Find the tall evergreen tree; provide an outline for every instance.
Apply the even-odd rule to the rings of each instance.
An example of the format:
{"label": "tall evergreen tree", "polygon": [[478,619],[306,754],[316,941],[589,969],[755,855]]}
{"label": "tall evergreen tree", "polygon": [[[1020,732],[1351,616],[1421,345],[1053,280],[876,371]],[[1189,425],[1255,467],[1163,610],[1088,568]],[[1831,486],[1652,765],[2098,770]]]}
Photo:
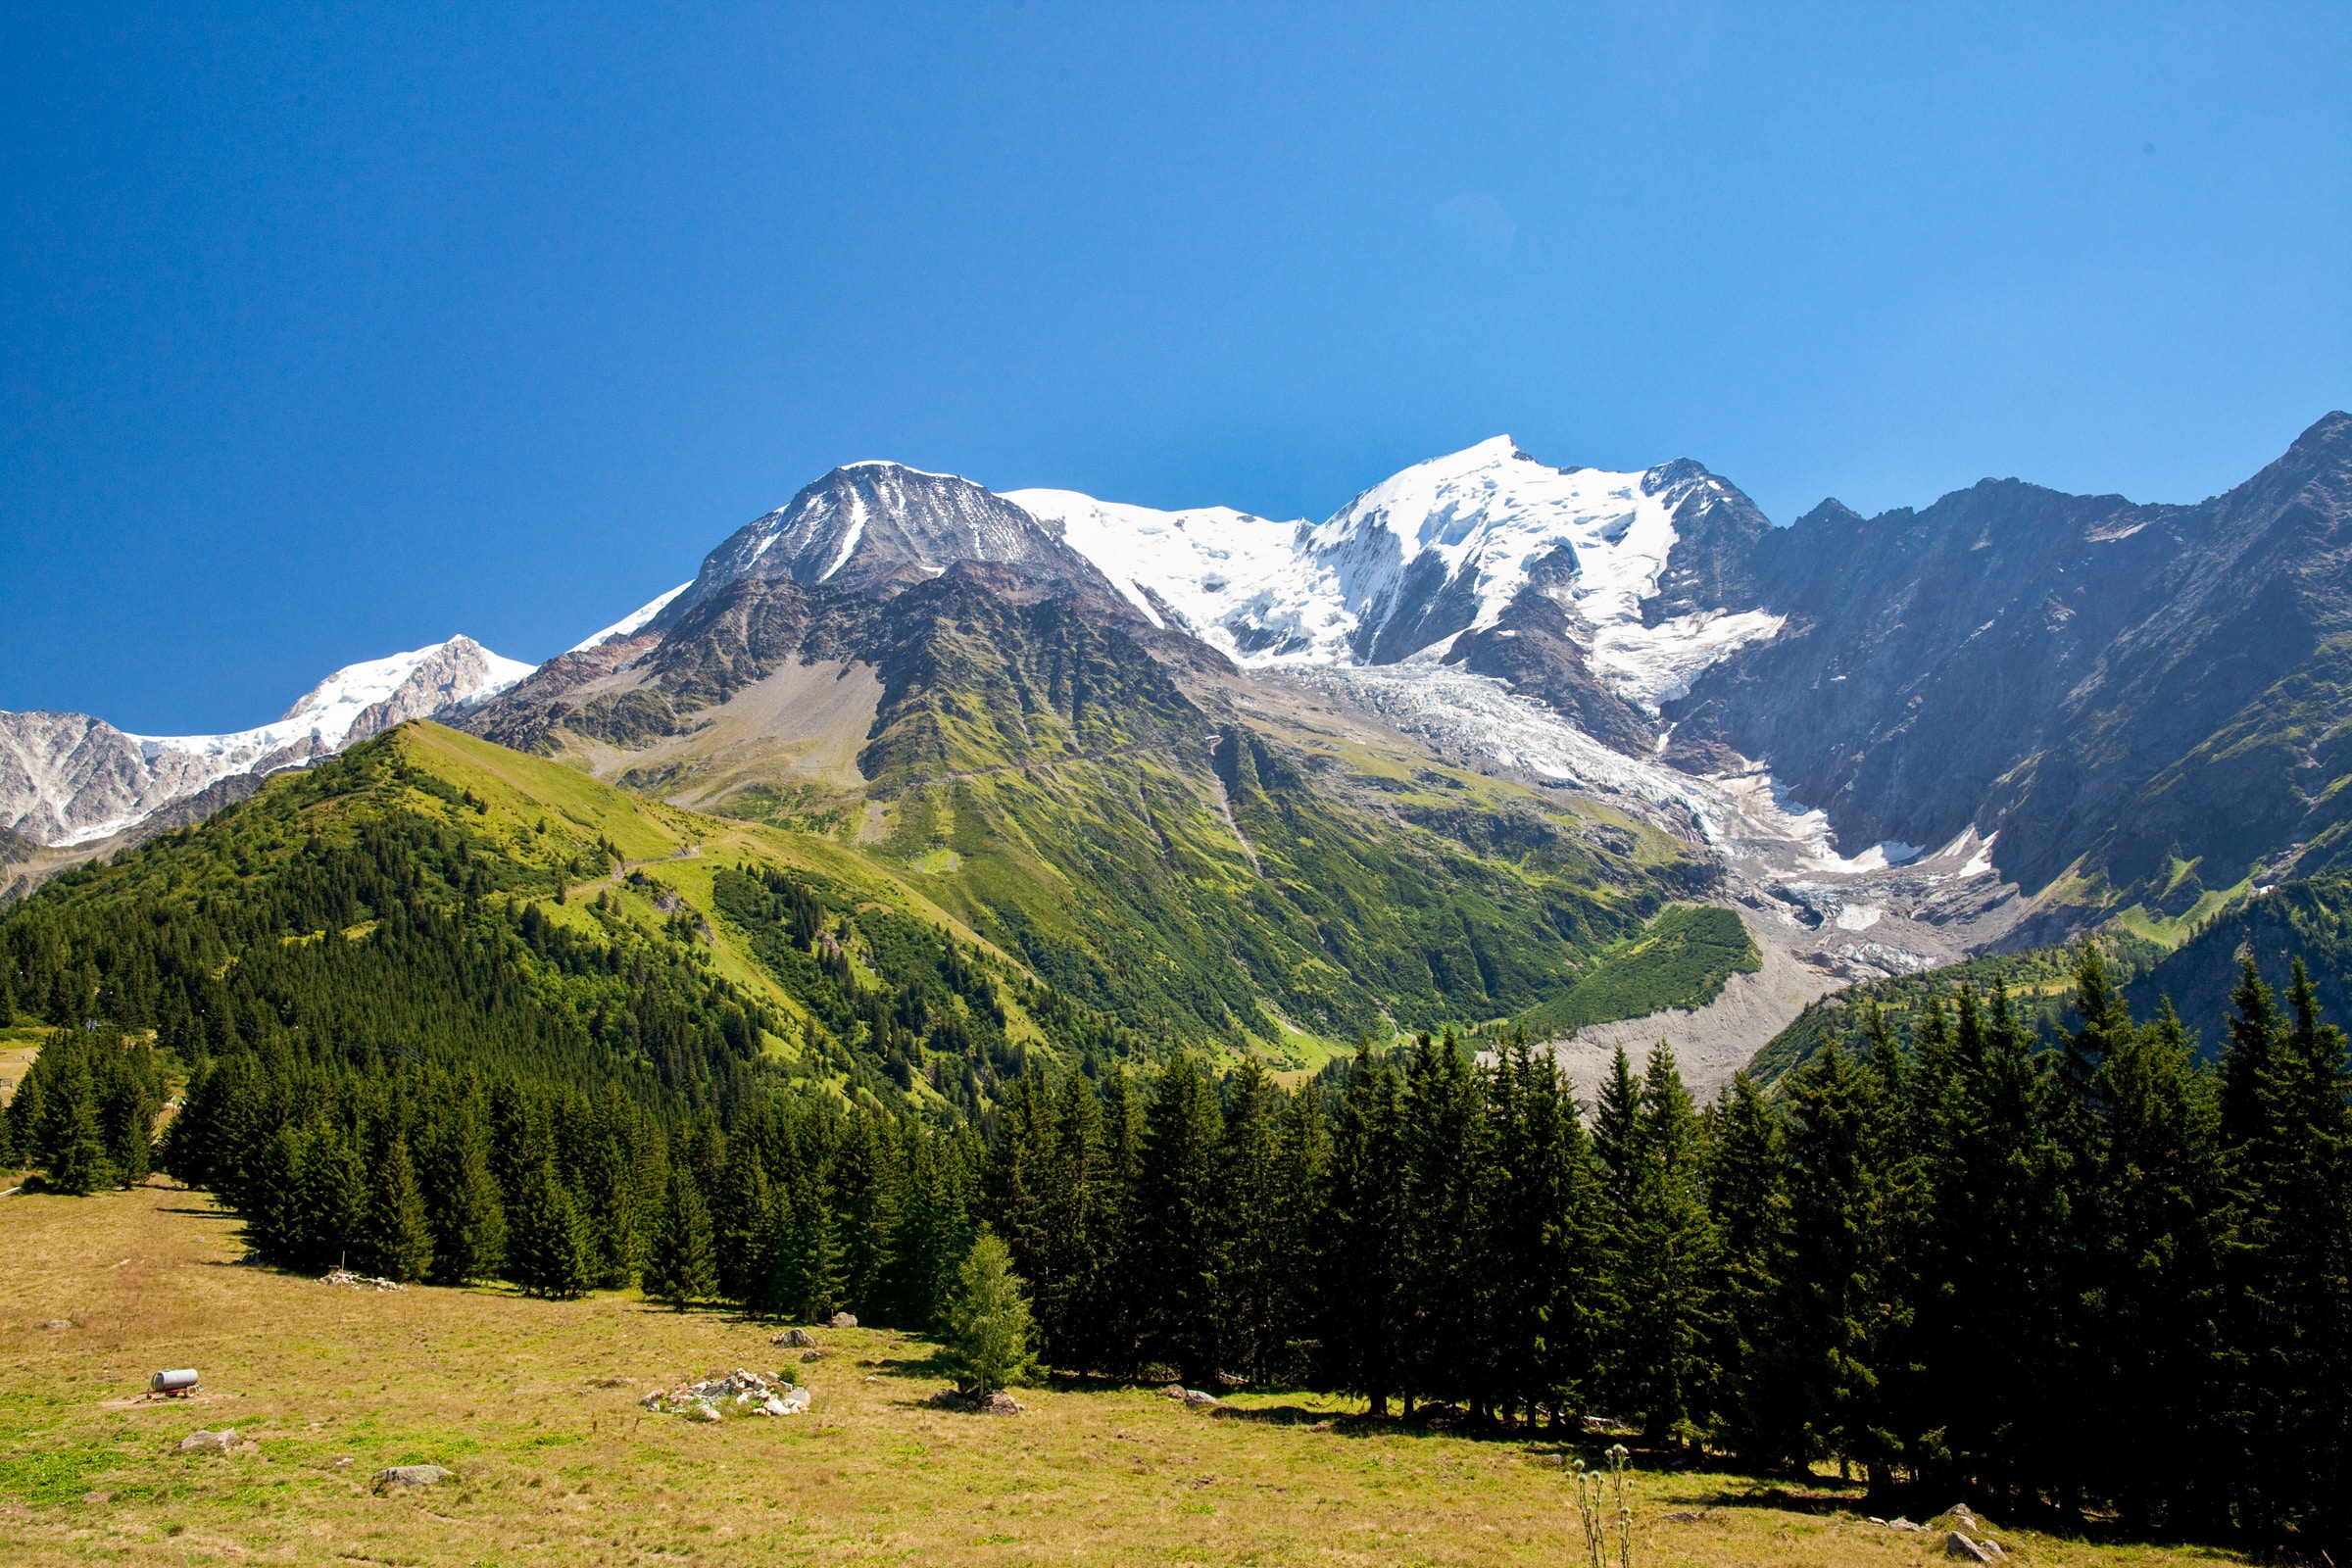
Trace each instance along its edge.
{"label": "tall evergreen tree", "polygon": [[585,1295],[593,1283],[593,1240],[588,1227],[550,1158],[523,1182],[522,1200],[512,1215],[510,1272],[526,1293],[554,1299],[569,1299]]}
{"label": "tall evergreen tree", "polygon": [[1222,1264],[1216,1185],[1220,1117],[1214,1090],[1189,1052],[1171,1056],[1159,1075],[1146,1120],[1141,1175],[1141,1209],[1151,1220],[1142,1240],[1147,1357],[1175,1367],[1187,1382],[1204,1385],[1216,1380],[1223,1345],[1219,1281]]}
{"label": "tall evergreen tree", "polygon": [[1707,1203],[1719,1242],[1719,1312],[1714,1362],[1722,1371],[1726,1393],[1720,1403],[1724,1439],[1733,1451],[1751,1464],[1779,1456],[1787,1447],[1774,1442],[1774,1414],[1763,1401],[1775,1329],[1774,1308],[1788,1238],[1788,1200],[1782,1118],[1743,1070],[1723,1091],[1709,1112]]}
{"label": "tall evergreen tree", "polygon": [[2086,1401],[2098,1418],[2092,1482],[2133,1529],[2208,1535],[2226,1523],[2228,1474],[2217,1476],[2211,1455],[2228,1449],[2228,1433],[2216,1425],[2225,1393],[2224,1360],[2218,1335],[2226,1217],[2217,1095],[2211,1075],[2195,1067],[2189,1042],[2168,1000],[2145,1029],[2109,1029],[2097,1070],[2100,1122],[2089,1205],[2095,1216],[2096,1250],[2089,1260],[2095,1312],[2085,1343],[2088,1359]]}
{"label": "tall evergreen tree", "polygon": [[1619,1243],[1612,1250],[1624,1315],[1615,1353],[1618,1404],[1628,1413],[1641,1415],[1652,1441],[1693,1446],[1714,1426],[1719,1368],[1712,1357],[1718,1340],[1717,1241],[1703,1196],[1706,1157],[1701,1129],[1669,1046],[1661,1040],[1649,1055],[1629,1146],[1630,1180],[1624,1181]]}
{"label": "tall evergreen tree", "polygon": [[1218,1252],[1222,1260],[1218,1283],[1225,1367],[1254,1382],[1268,1382],[1279,1362],[1288,1337],[1281,1316],[1289,1299],[1284,1284],[1298,1260],[1286,1251],[1281,1201],[1283,1095],[1254,1058],[1248,1058],[1228,1077],[1223,1130],[1217,1145],[1214,1189]]}
{"label": "tall evergreen tree", "polygon": [[32,1129],[32,1159],[42,1169],[46,1186],[62,1193],[84,1196],[114,1183],[115,1173],[109,1164],[97,1092],[86,1051],[71,1050],[61,1054],[60,1069],[45,1075],[39,1091],[39,1119]]}
{"label": "tall evergreen tree", "polygon": [[1402,1099],[1394,1067],[1359,1044],[1343,1098],[1334,1137],[1321,1251],[1327,1272],[1322,1294],[1324,1376],[1333,1387],[1366,1396],[1374,1415],[1386,1414],[1390,1399],[1404,1390],[1407,1264],[1403,1183],[1397,1179],[1405,1158]]}
{"label": "tall evergreen tree", "polygon": [[667,1181],[665,1202],[643,1277],[646,1294],[682,1311],[690,1303],[716,1296],[718,1288],[709,1211],[687,1166],[674,1162]]}
{"label": "tall evergreen tree", "polygon": [[433,1258],[432,1236],[415,1168],[404,1138],[392,1136],[375,1166],[369,1219],[359,1265],[384,1278],[405,1283],[422,1280],[430,1274]]}
{"label": "tall evergreen tree", "polygon": [[505,1263],[506,1226],[504,1206],[489,1162],[489,1142],[469,1102],[460,1098],[443,1112],[427,1146],[428,1155],[421,1174],[432,1230],[433,1281],[445,1285],[463,1285],[496,1277]]}

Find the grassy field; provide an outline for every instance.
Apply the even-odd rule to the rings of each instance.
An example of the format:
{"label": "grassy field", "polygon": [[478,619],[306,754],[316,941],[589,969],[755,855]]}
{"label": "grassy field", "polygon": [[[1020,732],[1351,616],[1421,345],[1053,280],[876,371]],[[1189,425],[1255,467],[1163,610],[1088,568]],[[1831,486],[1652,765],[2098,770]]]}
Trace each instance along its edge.
{"label": "grassy field", "polygon": [[[61,1563],[801,1563],[1572,1564],[1584,1559],[1555,1450],[1518,1442],[1414,1432],[1317,1397],[1241,1396],[1222,1419],[1137,1390],[1024,1392],[1029,1410],[1011,1419],[951,1413],[922,1403],[941,1385],[922,1343],[869,1330],[816,1331],[825,1358],[807,1366],[769,1343],[773,1328],[715,1313],[672,1314],[621,1294],[549,1304],[498,1290],[368,1293],[238,1266],[238,1227],[207,1199],[159,1185],[83,1200],[28,1195],[0,1200],[0,1560],[23,1568]],[[1940,1539],[1874,1528],[1828,1485],[1797,1495],[1717,1475],[1647,1475],[1639,1479],[1636,1561],[1644,1564],[1915,1565],[1941,1558]],[[815,1393],[810,1416],[699,1426],[639,1411],[642,1392],[718,1368],[786,1366]],[[2002,1531],[2016,1557],[2032,1563],[2152,1564],[2204,1555],[2153,1547],[2107,1547]],[[442,1464],[458,1478],[428,1491],[372,1495],[371,1472],[407,1462]],[[207,1392],[194,1402],[139,1403],[149,1371],[198,1366]],[[232,1427],[257,1444],[237,1454],[181,1457],[175,1445],[197,1428]]]}

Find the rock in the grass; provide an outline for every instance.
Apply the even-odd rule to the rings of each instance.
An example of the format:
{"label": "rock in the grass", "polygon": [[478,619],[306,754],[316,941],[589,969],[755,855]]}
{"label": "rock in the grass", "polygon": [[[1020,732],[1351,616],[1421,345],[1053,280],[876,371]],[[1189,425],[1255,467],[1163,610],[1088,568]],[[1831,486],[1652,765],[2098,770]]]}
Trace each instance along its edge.
{"label": "rock in the grass", "polygon": [[217,1432],[199,1430],[180,1441],[177,1450],[184,1453],[199,1452],[229,1453],[241,1445],[234,1428]]}
{"label": "rock in the grass", "polygon": [[1187,1392],[1180,1383],[1172,1383],[1162,1388],[1159,1392],[1162,1396],[1174,1400],[1181,1401],[1185,1399]]}
{"label": "rock in the grass", "polygon": [[793,1413],[792,1409],[784,1403],[782,1399],[771,1395],[760,1406],[757,1413],[772,1417],[783,1416]]}
{"label": "rock in the grass", "polygon": [[790,1348],[808,1348],[814,1344],[812,1337],[804,1329],[796,1327],[774,1337],[771,1343],[778,1346]]}
{"label": "rock in the grass", "polygon": [[1885,1521],[1886,1527],[1897,1531],[1908,1532],[1920,1532],[1926,1527],[1912,1522],[1900,1515],[1892,1519]]}
{"label": "rock in the grass", "polygon": [[72,1328],[74,1324],[70,1319],[60,1318],[42,1322],[39,1326],[43,1331],[58,1331]]}
{"label": "rock in the grass", "polygon": [[720,1421],[721,1417],[717,1409],[710,1403],[698,1402],[685,1412],[685,1420],[709,1423]]}
{"label": "rock in the grass", "polygon": [[1216,1397],[1203,1391],[1187,1389],[1183,1394],[1183,1400],[1189,1406],[1217,1406],[1221,1401]]}
{"label": "rock in the grass", "polygon": [[854,1329],[858,1327],[858,1319],[850,1313],[844,1311],[833,1314],[829,1321],[829,1327],[836,1329]]}
{"label": "rock in the grass", "polygon": [[816,1362],[824,1358],[826,1353],[820,1349],[813,1348],[804,1352],[800,1358],[804,1364]]}
{"label": "rock in the grass", "polygon": [[987,1415],[1007,1416],[1019,1413],[1023,1407],[1008,1392],[1001,1390],[990,1395],[980,1407]]}
{"label": "rock in the grass", "polygon": [[426,1487],[435,1485],[452,1478],[453,1472],[436,1465],[420,1464],[389,1467],[376,1473],[373,1478],[373,1487],[379,1492],[395,1487]]}
{"label": "rock in the grass", "polygon": [[1945,1544],[1945,1554],[1949,1557],[1985,1563],[2001,1560],[1986,1546],[1956,1530],[1947,1533]]}

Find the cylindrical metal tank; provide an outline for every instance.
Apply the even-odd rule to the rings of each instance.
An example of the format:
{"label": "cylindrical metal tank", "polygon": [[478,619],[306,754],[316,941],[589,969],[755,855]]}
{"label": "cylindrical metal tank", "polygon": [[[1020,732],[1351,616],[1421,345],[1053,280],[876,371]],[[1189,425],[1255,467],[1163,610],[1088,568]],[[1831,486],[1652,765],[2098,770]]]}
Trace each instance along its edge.
{"label": "cylindrical metal tank", "polygon": [[196,1369],[160,1370],[152,1375],[150,1383],[151,1392],[164,1394],[183,1392],[195,1387],[199,1381],[199,1375]]}

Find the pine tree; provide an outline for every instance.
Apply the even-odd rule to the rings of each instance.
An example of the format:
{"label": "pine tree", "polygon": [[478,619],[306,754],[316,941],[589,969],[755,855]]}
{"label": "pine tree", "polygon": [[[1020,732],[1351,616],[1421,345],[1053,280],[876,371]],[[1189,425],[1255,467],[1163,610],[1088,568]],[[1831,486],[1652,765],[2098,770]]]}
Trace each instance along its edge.
{"label": "pine tree", "polygon": [[665,1203],[644,1275],[645,1294],[683,1311],[690,1302],[714,1298],[718,1290],[709,1210],[686,1166],[673,1163],[667,1180]]}
{"label": "pine tree", "polygon": [[1619,1274],[1615,1296],[1624,1305],[1618,1381],[1623,1410],[1642,1415],[1652,1441],[1695,1446],[1714,1425],[1718,1368],[1711,1355],[1718,1339],[1717,1240],[1704,1200],[1705,1152],[1701,1129],[1668,1045],[1661,1040],[1649,1056],[1630,1144],[1634,1166],[1623,1202],[1621,1243],[1612,1251]]}
{"label": "pine tree", "polygon": [[2187,1038],[2168,1000],[2146,1029],[2110,1032],[2098,1068],[2098,1101],[2105,1108],[2094,1157],[2097,1250],[2090,1261],[2097,1313],[2085,1342],[2091,1356],[2086,1396],[2098,1416],[2095,1490],[2114,1499],[2130,1528],[2207,1536],[2227,1524],[2227,1475],[2217,1479],[2210,1455],[2228,1449],[2230,1435],[2217,1421],[2225,1396],[2223,1348],[2217,1338],[2226,1221],[2218,1101],[2211,1075],[2195,1067]]}
{"label": "pine tree", "polygon": [[322,1119],[315,1120],[303,1138],[293,1200],[300,1212],[299,1233],[303,1239],[303,1254],[286,1260],[303,1268],[323,1270],[347,1264],[364,1250],[369,1220],[371,1196],[365,1164],[343,1126]]}
{"label": "pine tree", "polygon": [[1477,1330],[1482,1308],[1482,1285],[1474,1254],[1484,1160],[1479,1087],[1450,1030],[1441,1040],[1418,1036],[1406,1074],[1401,1179],[1405,1192],[1405,1391],[1409,1399],[1467,1400],[1476,1390]]}
{"label": "pine tree", "polygon": [[433,1269],[430,1277],[440,1285],[462,1285],[496,1277],[505,1263],[507,1230],[504,1206],[489,1162],[490,1144],[470,1104],[461,1099],[444,1116],[423,1173],[428,1214],[432,1227]]}
{"label": "pine tree", "polygon": [[432,1236],[406,1139],[394,1135],[377,1164],[367,1244],[360,1265],[382,1277],[405,1283],[426,1278],[432,1266]]}
{"label": "pine tree", "polygon": [[1222,1259],[1217,1226],[1216,1158],[1221,1124],[1214,1090],[1190,1053],[1179,1052],[1164,1065],[1147,1114],[1143,1154],[1141,1206],[1151,1223],[1143,1239],[1147,1357],[1173,1365],[1188,1383],[1209,1384],[1219,1370],[1222,1346],[1219,1282]]}
{"label": "pine tree", "polygon": [[569,1299],[584,1296],[592,1284],[593,1249],[588,1227],[550,1160],[544,1160],[523,1184],[521,1200],[512,1215],[510,1270],[516,1283],[527,1293],[553,1299]]}
{"label": "pine tree", "polygon": [[981,1397],[1026,1378],[1032,1371],[1031,1344],[1033,1325],[1021,1279],[1011,1270],[1009,1250],[999,1237],[984,1232],[974,1243],[958,1271],[958,1286],[947,1312],[945,1359],[966,1393]]}
{"label": "pine tree", "polygon": [[586,1214],[594,1244],[596,1281],[605,1288],[625,1288],[634,1283],[641,1261],[641,1245],[633,1169],[616,1137],[607,1136],[596,1141],[585,1169]]}
{"label": "pine tree", "polygon": [[1891,1312],[1900,1308],[1883,1291],[1886,1181],[1880,1080],[1833,1045],[1793,1077],[1788,1092],[1787,1242],[1778,1275],[1774,1337],[1764,1372],[1768,1385],[1758,1436],[1780,1456],[1803,1462],[1823,1455],[1868,1464],[1875,1480],[1893,1456],[1885,1451],[1881,1355]]}
{"label": "pine tree", "polygon": [[1367,1397],[1373,1415],[1386,1415],[1390,1398],[1402,1392],[1405,1320],[1406,1236],[1402,1184],[1396,1177],[1404,1162],[1403,1112],[1399,1085],[1390,1063],[1359,1043],[1343,1098],[1335,1133],[1321,1250],[1327,1272],[1322,1294],[1326,1313],[1322,1322],[1323,1377],[1330,1386]]}
{"label": "pine tree", "polygon": [[1227,1368],[1256,1382],[1267,1381],[1285,1344],[1283,1282],[1294,1261],[1284,1252],[1278,1198],[1282,1157],[1280,1117],[1285,1099],[1254,1057],[1248,1058],[1228,1077],[1224,1123],[1218,1146],[1215,1183],[1217,1245],[1223,1263],[1218,1281]]}
{"label": "pine tree", "polygon": [[1723,1375],[1726,1392],[1721,1403],[1727,1446],[1752,1466],[1774,1455],[1771,1415],[1761,1402],[1774,1330],[1773,1308],[1787,1246],[1788,1200],[1783,1122],[1744,1070],[1726,1086],[1709,1112],[1707,1201],[1718,1239],[1719,1295],[1723,1304],[1714,1358]]}
{"label": "pine tree", "polygon": [[56,1041],[42,1051],[44,1058],[54,1052],[60,1056],[60,1068],[43,1075],[38,1122],[33,1129],[33,1162],[42,1169],[46,1186],[58,1192],[83,1197],[113,1183],[116,1175],[108,1160],[98,1097],[86,1051],[77,1040],[68,1040],[62,1050]]}

